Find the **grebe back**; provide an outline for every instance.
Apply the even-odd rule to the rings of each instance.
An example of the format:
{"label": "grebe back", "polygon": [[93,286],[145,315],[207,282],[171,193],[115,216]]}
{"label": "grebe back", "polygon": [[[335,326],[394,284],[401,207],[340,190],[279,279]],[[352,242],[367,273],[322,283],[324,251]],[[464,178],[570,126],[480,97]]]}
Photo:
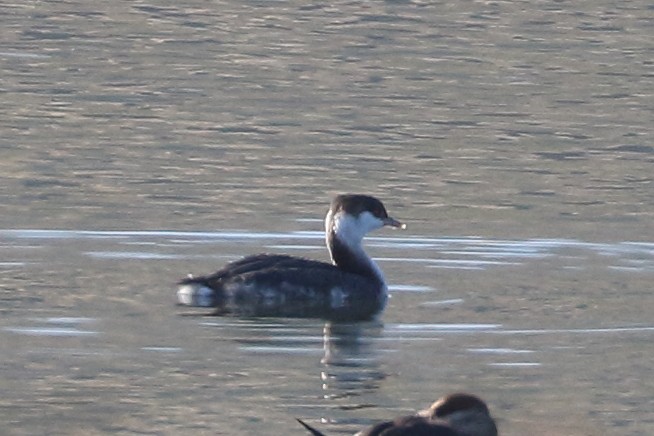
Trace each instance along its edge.
{"label": "grebe back", "polygon": [[381,201],[373,197],[365,195],[346,194],[334,197],[325,219],[325,239],[333,264],[293,256],[273,254],[261,254],[250,256],[229,264],[212,275],[181,280],[177,296],[180,304],[215,308],[215,315],[313,317],[335,320],[360,320],[372,318],[383,310],[387,299],[387,287],[382,272],[376,264],[365,252],[362,246],[363,237],[370,232],[385,226],[405,228],[404,224],[390,217]]}

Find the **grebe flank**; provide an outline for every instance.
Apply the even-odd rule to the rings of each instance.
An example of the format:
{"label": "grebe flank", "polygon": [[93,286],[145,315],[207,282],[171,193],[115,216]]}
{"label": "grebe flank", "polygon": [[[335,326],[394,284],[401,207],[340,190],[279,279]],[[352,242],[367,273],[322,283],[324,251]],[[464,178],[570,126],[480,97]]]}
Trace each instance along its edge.
{"label": "grebe flank", "polygon": [[264,254],[249,256],[229,264],[212,275],[194,278],[190,277],[180,282],[177,297],[180,304],[193,306],[214,307],[216,315],[295,317],[313,317],[334,320],[363,320],[372,318],[383,310],[387,299],[387,287],[382,272],[375,262],[366,254],[362,246],[363,237],[368,233],[384,226],[403,228],[407,227],[389,216],[382,202],[372,196],[351,194],[345,194],[334,197],[325,219],[325,240],[333,264],[286,255]]}
{"label": "grebe flank", "polygon": [[[485,402],[474,395],[463,393],[454,393],[441,398],[434,403],[430,408],[415,415],[405,416],[377,424],[355,435],[356,436],[498,436],[497,428]],[[298,419],[301,424],[314,436],[325,436],[324,434]]]}

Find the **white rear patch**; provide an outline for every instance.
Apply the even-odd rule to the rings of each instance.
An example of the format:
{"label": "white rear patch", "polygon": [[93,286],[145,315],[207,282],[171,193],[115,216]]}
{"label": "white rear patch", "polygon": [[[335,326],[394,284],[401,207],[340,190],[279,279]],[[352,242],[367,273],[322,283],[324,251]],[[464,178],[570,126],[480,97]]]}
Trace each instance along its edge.
{"label": "white rear patch", "polygon": [[214,291],[208,287],[197,284],[185,284],[180,286],[177,292],[177,298],[179,303],[185,305],[190,306],[209,307],[213,305],[214,295]]}

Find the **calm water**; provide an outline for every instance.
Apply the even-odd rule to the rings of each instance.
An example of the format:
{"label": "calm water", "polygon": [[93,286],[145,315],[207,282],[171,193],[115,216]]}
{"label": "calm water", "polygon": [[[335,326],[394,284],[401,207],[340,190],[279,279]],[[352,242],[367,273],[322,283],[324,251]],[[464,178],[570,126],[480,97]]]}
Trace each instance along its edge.
{"label": "calm water", "polygon": [[[645,1],[487,2],[353,1],[309,4],[291,1],[200,2],[101,2],[92,0],[0,4],[0,130],[0,254],[0,423],[3,435],[123,434],[304,435],[294,418],[300,417],[333,435],[347,435],[376,420],[421,409],[442,394],[465,389],[487,399],[504,435],[653,435],[654,280],[654,98],[652,6]],[[406,231],[378,231],[366,244],[391,283],[391,302],[378,323],[328,325],[316,320],[242,320],[210,317],[175,306],[175,281],[189,273],[205,273],[241,256],[262,251],[284,252],[326,260],[320,225],[331,194],[355,191],[380,196],[393,216],[410,224]]]}

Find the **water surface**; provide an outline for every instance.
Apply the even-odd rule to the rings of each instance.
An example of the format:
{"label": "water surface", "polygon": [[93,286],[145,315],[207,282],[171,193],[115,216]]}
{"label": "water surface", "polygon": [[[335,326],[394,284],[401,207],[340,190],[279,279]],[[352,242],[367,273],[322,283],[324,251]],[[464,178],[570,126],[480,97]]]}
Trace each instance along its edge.
{"label": "water surface", "polygon": [[[506,435],[554,418],[568,434],[594,434],[598,428],[629,422],[635,433],[648,426],[635,416],[647,416],[651,384],[634,374],[647,374],[647,359],[654,328],[649,319],[651,297],[647,287],[654,270],[654,243],[590,243],[572,240],[509,240],[470,238],[432,238],[396,234],[371,237],[367,244],[390,278],[391,299],[386,313],[375,323],[332,325],[316,320],[244,320],[199,316],[202,310],[175,307],[172,282],[190,268],[199,272],[250,251],[271,246],[317,258],[325,257],[319,232],[254,233],[241,232],[4,230],[2,253],[10,261],[1,266],[6,286],[2,299],[5,311],[0,332],[6,371],[4,411],[15,419],[7,428],[18,433],[87,431],[136,433],[150,431],[169,433],[214,432],[231,435],[230,428],[257,433],[263,425],[273,434],[300,432],[292,418],[300,415],[335,434],[347,434],[380,418],[421,408],[443,392],[471,389],[488,399]],[[624,404],[606,390],[628,390],[631,419],[622,417]],[[579,405],[570,410],[569,401]]]}
{"label": "water surface", "polygon": [[[0,303],[0,413],[2,434],[212,434],[304,434],[293,418],[300,417],[331,434],[350,434],[373,421],[421,409],[446,392],[468,390],[487,399],[504,435],[654,434],[652,363],[654,258],[652,8],[646,1],[492,2],[351,1],[310,4],[292,1],[101,2],[92,0],[1,4],[0,104]],[[175,282],[187,274],[209,273],[227,261],[262,251],[289,253],[326,260],[320,224],[332,194],[353,191],[378,195],[409,230],[377,232],[366,245],[388,277],[392,299],[378,323],[330,326],[318,320],[222,319],[175,306]]]}

